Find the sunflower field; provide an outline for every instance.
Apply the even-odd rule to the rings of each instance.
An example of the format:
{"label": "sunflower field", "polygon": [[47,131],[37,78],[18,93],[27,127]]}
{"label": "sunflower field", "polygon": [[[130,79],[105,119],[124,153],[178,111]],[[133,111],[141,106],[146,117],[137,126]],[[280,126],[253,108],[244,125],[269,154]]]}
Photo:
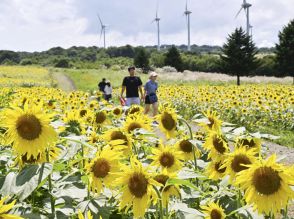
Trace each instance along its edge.
{"label": "sunflower field", "polygon": [[[283,120],[281,126],[293,125],[289,120],[293,114],[293,88],[280,85],[273,85],[266,87],[250,85],[246,87],[206,88],[181,87],[161,86],[159,98],[162,102],[157,117],[151,117],[144,115],[142,106],[134,106],[127,108],[103,100],[98,92],[90,93],[79,91],[66,93],[61,90],[45,86],[41,87],[7,87],[0,90],[0,218],[124,218],[176,219],[181,218],[235,219],[248,218],[289,218],[288,208],[293,206],[294,190],[294,166],[286,165],[274,154],[265,158],[266,145],[262,144],[264,135],[257,133],[252,133],[246,129],[220,119],[230,108],[231,114],[226,118],[242,119],[252,125],[258,121],[279,123]],[[259,113],[260,119],[249,117],[252,112]]]}

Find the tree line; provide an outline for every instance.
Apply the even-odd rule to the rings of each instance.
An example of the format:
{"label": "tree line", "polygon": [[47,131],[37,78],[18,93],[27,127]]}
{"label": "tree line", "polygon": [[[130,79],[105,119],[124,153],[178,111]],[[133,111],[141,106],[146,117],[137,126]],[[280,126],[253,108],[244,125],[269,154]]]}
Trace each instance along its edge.
{"label": "tree line", "polygon": [[129,45],[118,47],[110,47],[106,49],[95,47],[78,47],[74,46],[68,49],[64,49],[60,47],[55,47],[43,52],[26,52],[0,51],[0,64],[11,65],[36,65],[60,67],[67,68],[71,67],[78,68],[99,68],[101,67],[119,69],[134,64],[146,71],[152,68],[167,66],[171,66],[175,68],[180,72],[185,70],[209,72],[223,72],[231,75],[246,76],[260,75],[281,77],[288,76],[294,76],[293,64],[294,60],[294,19],[279,33],[279,43],[273,48],[257,48],[251,38],[245,34],[242,28],[237,28],[233,33],[228,36],[227,41],[222,47],[216,46],[202,46],[192,45],[192,51],[188,52],[186,46],[163,45],[160,52],[157,51],[155,46],[133,47]]}

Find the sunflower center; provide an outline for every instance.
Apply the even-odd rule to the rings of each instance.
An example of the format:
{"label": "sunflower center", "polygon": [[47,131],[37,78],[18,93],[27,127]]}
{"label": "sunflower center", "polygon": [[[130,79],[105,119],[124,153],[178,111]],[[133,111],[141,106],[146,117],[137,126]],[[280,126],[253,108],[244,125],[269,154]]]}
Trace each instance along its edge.
{"label": "sunflower center", "polygon": [[174,157],[171,153],[167,152],[164,152],[160,157],[160,163],[163,167],[167,167],[167,168],[171,167],[174,163],[175,161]]}
{"label": "sunflower center", "polygon": [[277,171],[274,170],[270,167],[261,167],[257,169],[256,169],[253,175],[253,184],[258,192],[264,195],[269,195],[273,194],[279,190],[281,186],[281,179]]}
{"label": "sunflower center", "polygon": [[251,162],[249,158],[245,155],[239,154],[241,155],[238,155],[234,156],[234,157],[231,164],[231,168],[232,168],[234,172],[239,172],[243,170],[248,169],[248,167],[242,165],[246,165],[251,164]]}
{"label": "sunflower center", "polygon": [[101,124],[106,120],[106,116],[104,112],[98,112],[96,115],[96,116],[95,120],[97,124]]}
{"label": "sunflower center", "polygon": [[141,124],[137,122],[132,122],[128,127],[128,132],[131,132],[136,129],[141,128],[142,128]]}
{"label": "sunflower center", "polygon": [[18,118],[16,125],[17,131],[19,135],[23,138],[27,140],[33,140],[37,138],[38,138],[42,131],[42,127],[40,122],[38,118],[36,116],[27,114],[28,115],[24,115]]}
{"label": "sunflower center", "polygon": [[113,131],[111,134],[110,138],[112,139],[110,140],[124,140],[126,145],[128,142],[128,140],[126,136],[120,131]]}
{"label": "sunflower center", "polygon": [[216,209],[213,209],[210,214],[210,218],[213,219],[221,219],[222,217],[221,213]]}
{"label": "sunflower center", "polygon": [[116,115],[120,115],[121,112],[119,108],[115,108],[113,111],[114,114]]}
{"label": "sunflower center", "polygon": [[187,153],[191,153],[193,148],[193,145],[190,141],[186,140],[182,140],[180,143],[180,147],[183,152]]}
{"label": "sunflower center", "polygon": [[129,179],[128,183],[128,187],[131,193],[137,198],[141,198],[147,193],[147,189],[148,181],[144,175],[145,174],[139,173],[134,173]]}
{"label": "sunflower center", "polygon": [[38,154],[36,158],[31,155],[28,159],[27,154],[26,152],[25,154],[21,156],[21,159],[23,163],[33,164],[33,163],[37,162],[40,158],[40,153]]}
{"label": "sunflower center", "polygon": [[208,125],[211,130],[215,122],[214,118],[210,117],[208,117],[209,123]]}
{"label": "sunflower center", "polygon": [[[168,176],[161,174],[156,176],[155,175],[154,180],[155,180],[163,185],[162,187],[164,187],[166,183],[169,178]],[[164,191],[168,191],[171,186],[172,185],[169,185],[165,187],[164,190]]]}
{"label": "sunflower center", "polygon": [[87,111],[87,110],[84,109],[80,111],[80,117],[84,117],[86,115]]}
{"label": "sunflower center", "polygon": [[213,145],[216,150],[220,153],[223,154],[226,150],[225,146],[224,145],[224,141],[223,139],[218,137],[219,136],[214,135],[213,140]]}
{"label": "sunflower center", "polygon": [[161,118],[161,121],[164,128],[169,131],[173,130],[176,126],[176,122],[173,118],[172,115],[166,112],[165,111]]}
{"label": "sunflower center", "polygon": [[138,107],[132,107],[134,108],[130,109],[129,114],[134,114],[138,112],[140,112],[140,108]]}
{"label": "sunflower center", "polygon": [[245,146],[249,146],[247,147],[251,148],[255,147],[255,143],[253,139],[248,140],[250,139],[243,139],[242,141],[242,145]]}
{"label": "sunflower center", "polygon": [[105,159],[103,158],[99,158],[95,163],[92,168],[92,172],[93,172],[95,177],[99,178],[103,178],[107,176],[110,170],[110,166],[109,162]]}
{"label": "sunflower center", "polygon": [[215,170],[220,173],[224,173],[226,170],[226,168],[225,167],[221,168],[222,163],[221,162],[217,162],[216,164],[215,162]]}

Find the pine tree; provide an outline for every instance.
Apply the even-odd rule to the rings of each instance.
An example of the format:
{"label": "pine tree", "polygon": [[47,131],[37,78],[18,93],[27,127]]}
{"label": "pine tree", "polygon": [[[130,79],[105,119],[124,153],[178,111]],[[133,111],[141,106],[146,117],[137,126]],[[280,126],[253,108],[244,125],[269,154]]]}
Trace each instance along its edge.
{"label": "pine tree", "polygon": [[165,58],[164,62],[166,66],[171,66],[177,69],[177,71],[182,71],[183,69],[183,63],[182,59],[178,50],[175,46],[172,46],[168,51],[165,57]]}
{"label": "pine tree", "polygon": [[230,75],[237,76],[237,85],[240,85],[240,76],[249,76],[258,66],[258,62],[256,57],[257,49],[250,36],[246,35],[242,28],[237,28],[227,39],[227,43],[224,44],[222,50],[223,55],[221,55],[221,65],[224,72]]}
{"label": "pine tree", "polygon": [[294,83],[294,18],[287,26],[286,25],[280,33],[279,31],[279,44],[276,44],[276,62],[278,69],[280,73],[280,74],[276,76],[292,76],[293,78],[293,85]]}
{"label": "pine tree", "polygon": [[147,72],[149,69],[149,59],[148,54],[145,48],[140,47],[136,49],[134,60],[134,65],[139,68],[142,68],[143,70],[143,72]]}

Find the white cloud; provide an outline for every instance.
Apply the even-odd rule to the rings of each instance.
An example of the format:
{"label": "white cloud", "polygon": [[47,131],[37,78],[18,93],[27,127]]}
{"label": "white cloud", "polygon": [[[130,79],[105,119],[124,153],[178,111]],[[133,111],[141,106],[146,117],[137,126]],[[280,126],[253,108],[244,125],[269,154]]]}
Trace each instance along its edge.
{"label": "white cloud", "polygon": [[[102,46],[102,42],[99,38],[99,28],[96,13],[100,13],[106,23],[110,24],[107,34],[107,45],[115,46],[128,44],[135,45],[156,45],[156,26],[150,22],[155,16],[156,0],[142,0],[111,0],[105,1],[85,0],[0,0],[0,49],[35,51],[45,50],[55,46],[69,47],[75,45],[91,46],[95,45]],[[243,11],[238,18],[234,18],[241,5],[242,0],[208,0],[204,1],[190,0],[189,7],[192,11],[191,18],[191,43],[199,45],[205,44],[212,45],[222,45],[226,39],[227,35],[233,31],[236,27],[245,26],[245,16]],[[278,40],[278,33],[293,17],[294,5],[292,0],[249,0],[253,5],[251,9],[251,22],[253,26],[254,40],[258,46],[273,46]],[[185,5],[185,1],[175,0],[160,0],[159,9],[159,14],[161,18],[161,44],[185,44],[187,40],[185,17],[182,16]]]}

